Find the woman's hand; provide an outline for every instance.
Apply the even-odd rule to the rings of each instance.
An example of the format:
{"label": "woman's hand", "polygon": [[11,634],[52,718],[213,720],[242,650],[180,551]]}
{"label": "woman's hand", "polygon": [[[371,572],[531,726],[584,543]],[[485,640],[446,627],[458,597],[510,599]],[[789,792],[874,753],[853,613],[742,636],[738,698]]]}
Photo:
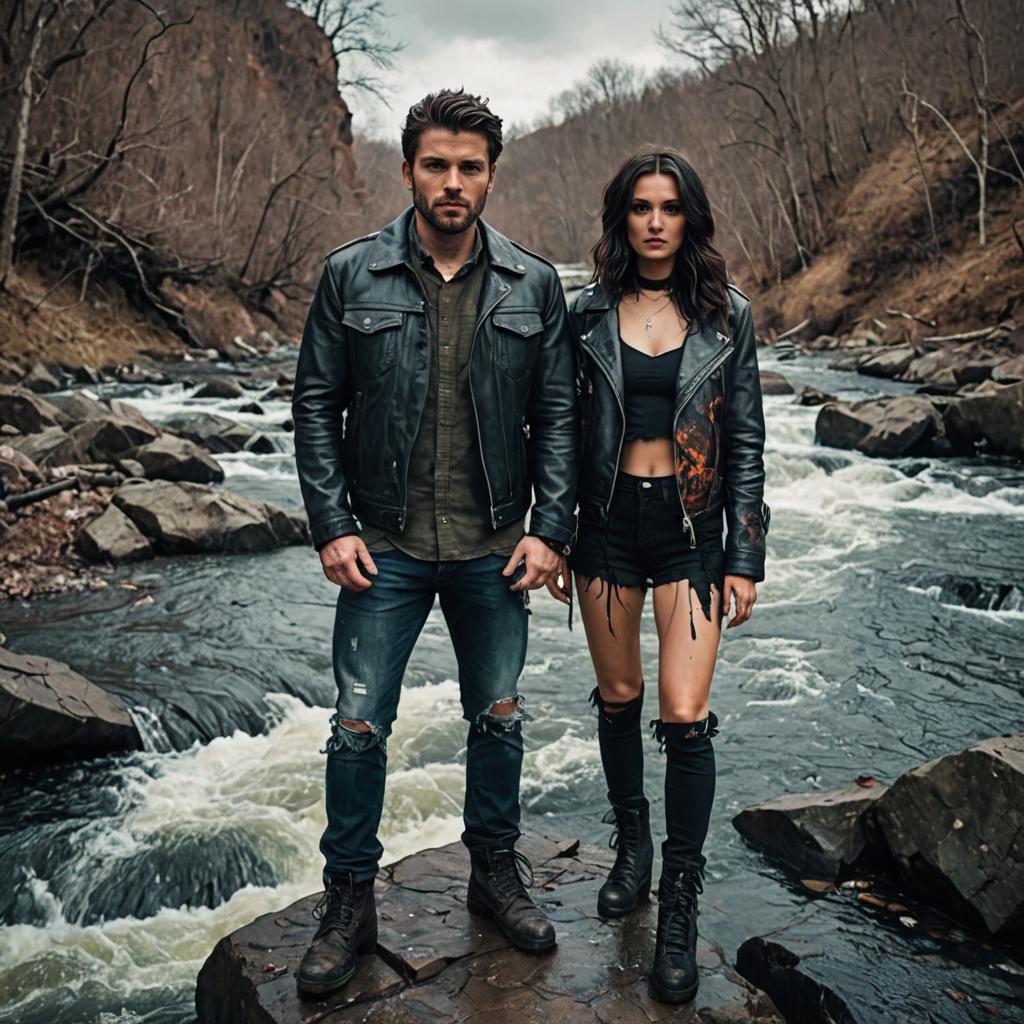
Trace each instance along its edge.
{"label": "woman's hand", "polygon": [[750,617],[757,598],[756,585],[749,577],[734,575],[725,575],[723,586],[723,613],[728,615],[735,598],[735,613],[727,624],[727,628],[732,628],[746,622]]}

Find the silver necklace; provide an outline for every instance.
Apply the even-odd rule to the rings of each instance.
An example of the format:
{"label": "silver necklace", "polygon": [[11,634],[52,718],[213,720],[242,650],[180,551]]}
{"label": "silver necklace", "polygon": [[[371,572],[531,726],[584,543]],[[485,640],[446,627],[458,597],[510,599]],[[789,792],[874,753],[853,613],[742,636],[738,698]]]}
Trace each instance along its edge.
{"label": "silver necklace", "polygon": [[654,319],[659,313],[670,305],[672,301],[671,297],[661,306],[645,318],[643,326],[644,333],[648,337],[652,336],[654,328]]}

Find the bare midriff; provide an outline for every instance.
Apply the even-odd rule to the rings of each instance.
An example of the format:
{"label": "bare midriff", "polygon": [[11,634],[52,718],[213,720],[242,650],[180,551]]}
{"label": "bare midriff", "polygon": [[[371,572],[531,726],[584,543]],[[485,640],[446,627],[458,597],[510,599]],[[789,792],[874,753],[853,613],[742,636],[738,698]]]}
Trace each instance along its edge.
{"label": "bare midriff", "polygon": [[655,477],[672,475],[675,471],[675,458],[673,441],[667,437],[648,440],[636,440],[624,444],[620,461],[620,471],[642,477]]}

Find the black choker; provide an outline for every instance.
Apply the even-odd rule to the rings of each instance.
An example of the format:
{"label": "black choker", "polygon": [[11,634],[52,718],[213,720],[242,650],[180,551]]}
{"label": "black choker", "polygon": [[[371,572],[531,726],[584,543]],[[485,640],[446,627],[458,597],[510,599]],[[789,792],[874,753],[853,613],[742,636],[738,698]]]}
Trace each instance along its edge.
{"label": "black choker", "polygon": [[671,291],[673,287],[671,280],[671,276],[660,279],[653,279],[645,277],[637,272],[634,274],[637,284],[640,289],[656,291]]}

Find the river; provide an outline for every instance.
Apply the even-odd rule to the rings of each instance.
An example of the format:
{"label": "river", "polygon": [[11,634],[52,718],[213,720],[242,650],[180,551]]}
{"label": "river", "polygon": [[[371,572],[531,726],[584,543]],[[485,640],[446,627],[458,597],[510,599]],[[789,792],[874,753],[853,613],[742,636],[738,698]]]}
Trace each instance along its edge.
{"label": "river", "polygon": [[[297,546],[264,555],[162,558],[118,569],[105,590],[0,606],[0,628],[14,652],[55,657],[128,700],[147,735],[147,751],[3,778],[0,854],[0,1020],[24,1024],[183,1024],[192,1020],[196,973],[220,936],[319,887],[323,754],[333,687],[329,656],[336,588],[322,577],[314,550]],[[745,937],[795,925],[819,936],[828,966],[868,1022],[992,1020],[947,990],[989,1003],[1008,1020],[1020,1009],[1022,971],[1001,955],[977,963],[970,939],[939,940],[878,923],[852,899],[815,902],[741,840],[729,820],[742,807],[778,794],[843,786],[864,773],[888,782],[915,763],[1021,727],[1024,705],[1024,467],[996,459],[878,461],[813,445],[815,409],[768,397],[767,499],[773,508],[767,573],[752,621],[724,639],[711,704],[720,719],[718,796],[707,846],[708,880],[699,923],[732,956]],[[521,686],[530,713],[523,787],[525,826],[603,844],[604,791],[588,694],[594,682],[582,630],[567,631],[562,606],[540,593],[533,603],[529,660]],[[459,838],[464,746],[452,652],[436,607],[413,656],[389,753],[389,787],[382,834],[388,860]],[[259,425],[282,445],[281,454],[220,456],[229,490],[300,509],[285,402],[267,402],[265,418],[236,412],[239,402],[191,398],[194,386],[98,386],[101,397],[123,397],[156,422],[182,410],[206,409]],[[823,357],[776,365],[795,385],[810,384],[847,397],[907,390],[903,385],[828,371]],[[661,766],[651,742],[647,787],[661,820]],[[642,651],[653,660],[657,642],[648,610]]]}

